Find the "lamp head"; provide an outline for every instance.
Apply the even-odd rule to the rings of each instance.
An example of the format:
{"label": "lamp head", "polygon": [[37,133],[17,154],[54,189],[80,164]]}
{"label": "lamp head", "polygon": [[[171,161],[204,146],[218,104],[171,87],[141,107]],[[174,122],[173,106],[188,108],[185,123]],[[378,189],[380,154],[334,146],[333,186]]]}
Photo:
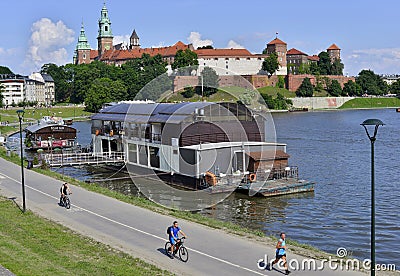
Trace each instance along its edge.
{"label": "lamp head", "polygon": [[23,111],[25,110],[17,110],[16,112],[19,118],[22,118],[23,117],[25,112]]}
{"label": "lamp head", "polygon": [[[376,136],[379,125],[380,126],[386,125],[380,120],[378,119],[368,119],[359,125],[362,125],[364,128],[366,132],[368,137],[371,141],[375,141],[376,140]],[[374,127],[374,131],[373,136],[370,135],[368,131],[368,127],[369,129],[370,127]]]}

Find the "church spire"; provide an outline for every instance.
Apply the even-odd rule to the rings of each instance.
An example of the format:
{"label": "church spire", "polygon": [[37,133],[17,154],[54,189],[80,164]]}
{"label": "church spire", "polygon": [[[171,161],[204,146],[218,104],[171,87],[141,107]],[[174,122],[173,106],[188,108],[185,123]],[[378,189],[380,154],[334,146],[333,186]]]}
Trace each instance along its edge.
{"label": "church spire", "polygon": [[90,45],[86,36],[84,27],[83,20],[82,21],[81,26],[80,35],[78,39],[78,41],[76,49],[91,49]]}
{"label": "church spire", "polygon": [[104,2],[100,18],[98,22],[99,26],[98,33],[97,41],[98,39],[98,46],[99,56],[100,56],[105,52],[103,51],[109,50],[113,48],[113,37],[111,27],[111,21],[109,17],[107,8],[105,2]]}
{"label": "church spire", "polygon": [[82,20],[80,33],[73,58],[73,63],[76,64],[86,63],[90,63],[90,54],[91,48],[85,33],[84,25]]}

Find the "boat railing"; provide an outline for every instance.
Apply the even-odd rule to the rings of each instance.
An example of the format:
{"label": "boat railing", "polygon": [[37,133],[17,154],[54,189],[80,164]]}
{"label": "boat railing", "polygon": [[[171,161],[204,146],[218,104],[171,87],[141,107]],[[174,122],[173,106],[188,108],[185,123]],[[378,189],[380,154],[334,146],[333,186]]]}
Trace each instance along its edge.
{"label": "boat railing", "polygon": [[114,152],[92,153],[66,153],[60,152],[62,153],[50,153],[44,154],[44,161],[51,166],[61,166],[85,164],[93,164],[114,163],[120,163],[125,162],[125,157],[124,152]]}
{"label": "boat railing", "polygon": [[270,180],[287,179],[294,179],[298,180],[299,179],[298,168],[297,166],[286,166],[288,167],[280,168],[273,168],[270,170],[259,170],[256,172],[257,178],[258,179],[262,181]]}

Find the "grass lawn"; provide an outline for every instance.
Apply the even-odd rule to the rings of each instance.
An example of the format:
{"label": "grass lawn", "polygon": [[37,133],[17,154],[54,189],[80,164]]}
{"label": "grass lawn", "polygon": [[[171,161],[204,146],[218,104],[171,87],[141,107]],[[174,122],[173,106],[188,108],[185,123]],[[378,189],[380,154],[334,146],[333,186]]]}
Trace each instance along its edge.
{"label": "grass lawn", "polygon": [[171,274],[141,260],[102,244],[91,239],[75,233],[63,226],[39,217],[28,211],[24,214],[11,200],[0,198],[0,263],[16,275],[122,275],[171,275]]}
{"label": "grass lawn", "polygon": [[296,96],[295,92],[292,92],[288,90],[283,88],[274,87],[266,86],[268,87],[263,87],[258,89],[258,91],[262,94],[267,94],[275,98],[276,97],[278,92],[282,94],[285,98],[292,98],[296,97]]}
{"label": "grass lawn", "polygon": [[[84,107],[80,106],[72,107],[74,106],[62,107],[56,106],[58,107],[46,108],[25,108],[25,112],[24,117],[26,119],[33,119],[37,120],[42,118],[44,116],[55,116],[65,118],[82,117],[91,115],[92,113],[84,111]],[[18,117],[16,111],[23,108],[12,108],[6,109],[0,109],[0,121],[4,121],[8,120],[10,123],[18,121]]]}
{"label": "grass lawn", "polygon": [[[80,106],[75,106],[62,107],[56,106],[58,107],[46,108],[25,108],[24,121],[29,121],[38,120],[45,116],[53,116],[65,118],[80,118],[90,116],[92,113],[84,111],[84,107]],[[11,125],[12,124],[18,123],[18,117],[16,111],[22,108],[11,108],[7,109],[0,109],[0,122],[4,122],[8,121]],[[10,126],[0,125],[0,135],[8,134],[18,130],[20,126]]]}
{"label": "grass lawn", "polygon": [[340,108],[340,109],[353,108],[381,108],[396,107],[400,107],[400,99],[396,98],[355,98],[343,104]]}

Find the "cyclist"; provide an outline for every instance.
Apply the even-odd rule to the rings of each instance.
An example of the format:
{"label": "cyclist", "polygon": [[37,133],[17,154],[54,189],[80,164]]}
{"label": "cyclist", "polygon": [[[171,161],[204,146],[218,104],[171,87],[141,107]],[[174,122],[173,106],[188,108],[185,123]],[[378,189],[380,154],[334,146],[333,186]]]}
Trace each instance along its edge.
{"label": "cyclist", "polygon": [[67,182],[64,182],[61,187],[60,190],[61,195],[60,198],[60,205],[62,205],[64,201],[64,197],[69,194],[73,194],[72,193]]}
{"label": "cyclist", "polygon": [[174,248],[176,244],[179,239],[178,234],[181,233],[186,239],[186,235],[185,234],[178,225],[178,221],[174,221],[172,226],[169,227],[169,231],[168,236],[169,234],[169,240],[171,244],[171,252],[173,256],[174,254],[175,248]]}

